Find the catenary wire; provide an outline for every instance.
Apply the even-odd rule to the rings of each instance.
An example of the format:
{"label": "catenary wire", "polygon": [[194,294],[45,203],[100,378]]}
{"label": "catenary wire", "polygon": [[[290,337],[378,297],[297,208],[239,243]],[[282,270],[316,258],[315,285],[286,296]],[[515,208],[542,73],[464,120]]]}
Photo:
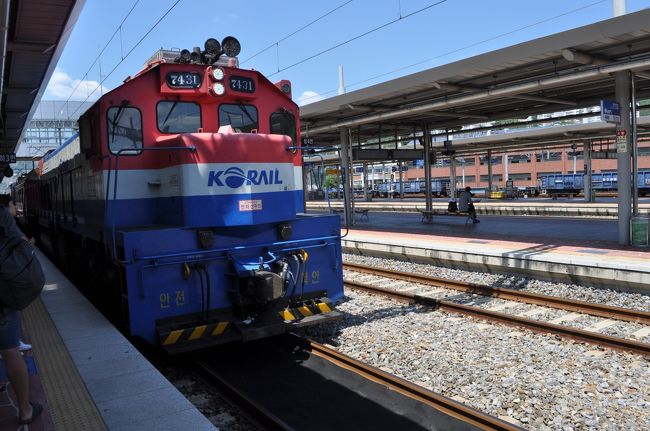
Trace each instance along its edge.
{"label": "catenary wire", "polygon": [[114,71],[121,65],[140,44],[158,25],[178,4],[182,0],[176,0],[168,9],[149,29],[127,53],[99,83],[86,98],[77,108],[71,115],[70,117],[74,116],[74,115],[80,108],[92,95],[96,91],[100,88],[106,79],[111,76]]}
{"label": "catenary wire", "polygon": [[122,26],[131,14],[137,5],[141,0],[136,0],[128,12],[117,27],[112,35],[98,54],[88,69],[83,76],[82,80],[79,80],[62,107],[61,110],[67,108],[72,97],[81,84],[88,76],[88,75],[101,56],[118,33],[122,27]]}
{"label": "catenary wire", "polygon": [[276,75],[278,73],[289,69],[306,62],[347,44],[380,30],[400,21],[425,11],[440,4],[447,2],[447,0],[440,0],[408,14],[387,22],[367,31],[328,48],[283,68],[274,73],[267,75],[269,77]]}
{"label": "catenary wire", "polygon": [[286,36],[273,43],[244,60],[239,64],[243,64],[274,47],[296,34],[319,21],[324,18],[328,16],[334,12],[353,2],[355,0],[349,0],[342,4],[331,10],[299,28]]}
{"label": "catenary wire", "polygon": [[[600,0],[584,6],[570,10],[554,16],[499,34],[495,36],[478,41],[464,46],[412,64],[405,66],[377,75],[346,85],[348,87],[353,87],[391,74],[423,64],[458,52],[467,49],[477,46],[520,31],[539,25],[588,8],[603,3],[609,0]],[[316,95],[304,98],[302,102],[311,99],[321,97],[338,91],[338,89],[332,89],[325,92],[319,93]]]}

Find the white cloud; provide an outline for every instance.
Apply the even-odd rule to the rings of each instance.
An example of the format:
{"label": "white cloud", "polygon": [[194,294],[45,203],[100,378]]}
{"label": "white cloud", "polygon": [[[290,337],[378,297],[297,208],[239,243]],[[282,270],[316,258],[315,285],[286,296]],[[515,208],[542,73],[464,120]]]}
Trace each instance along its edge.
{"label": "white cloud", "polygon": [[299,106],[301,106],[319,101],[324,99],[325,97],[314,91],[306,90],[308,91],[305,91],[298,97],[296,101]]}
{"label": "white cloud", "polygon": [[[89,101],[97,100],[102,94],[108,91],[107,87],[96,88],[100,85],[98,81],[74,79],[61,69],[56,68],[46,89],[45,99],[56,100],[67,100],[70,96],[70,100],[83,101],[90,95]],[[90,94],[94,90],[94,93]]]}

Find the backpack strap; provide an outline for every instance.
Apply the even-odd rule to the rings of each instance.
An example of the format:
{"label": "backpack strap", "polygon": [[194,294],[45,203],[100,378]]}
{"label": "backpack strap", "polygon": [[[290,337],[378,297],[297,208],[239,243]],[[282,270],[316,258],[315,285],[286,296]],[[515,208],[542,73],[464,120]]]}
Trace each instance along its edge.
{"label": "backpack strap", "polygon": [[4,244],[4,245],[0,251],[0,265],[2,265],[9,256],[21,243],[24,239],[22,237],[14,236],[8,238]]}

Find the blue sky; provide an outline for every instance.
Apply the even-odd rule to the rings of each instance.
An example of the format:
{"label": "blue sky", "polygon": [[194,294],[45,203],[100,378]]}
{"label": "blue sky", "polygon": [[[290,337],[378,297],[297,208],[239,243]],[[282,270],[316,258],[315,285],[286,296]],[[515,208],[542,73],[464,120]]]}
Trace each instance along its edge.
{"label": "blue sky", "polygon": [[[338,65],[343,64],[347,91],[353,90],[492,50],[610,18],[612,14],[612,0],[582,0],[447,0],[411,16],[407,15],[436,3],[441,0],[324,0],[320,1],[292,0],[241,0],[226,2],[199,0],[181,0],[129,56],[119,63],[151,27],[177,0],[87,0],[44,96],[43,100],[84,100],[99,85],[100,75],[104,82],[87,100],[95,100],[101,92],[116,87],[127,76],[137,73],[150,55],[160,48],[189,48],[201,46],[208,37],[234,36],[241,41],[240,67],[257,69],[274,81],[287,78],[292,81],[294,98],[306,103],[336,95],[338,86]],[[396,22],[294,67],[288,66],[394,20]],[[94,66],[88,71],[92,63],[134,4],[135,8]],[[627,11],[631,12],[650,7],[650,0],[627,0]],[[277,41],[340,6],[329,15],[276,45]],[[247,61],[253,55],[271,45],[270,49]]]}

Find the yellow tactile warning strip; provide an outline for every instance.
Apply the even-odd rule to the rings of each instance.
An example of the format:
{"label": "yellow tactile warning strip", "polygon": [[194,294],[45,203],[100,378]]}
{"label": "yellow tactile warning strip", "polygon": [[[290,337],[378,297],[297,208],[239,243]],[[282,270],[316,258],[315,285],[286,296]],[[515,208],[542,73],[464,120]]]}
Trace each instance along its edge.
{"label": "yellow tactile warning strip", "polygon": [[28,327],[39,376],[47,398],[51,416],[57,430],[74,431],[103,430],[107,429],[70,356],[48,312],[40,298],[22,312],[23,318]]}

